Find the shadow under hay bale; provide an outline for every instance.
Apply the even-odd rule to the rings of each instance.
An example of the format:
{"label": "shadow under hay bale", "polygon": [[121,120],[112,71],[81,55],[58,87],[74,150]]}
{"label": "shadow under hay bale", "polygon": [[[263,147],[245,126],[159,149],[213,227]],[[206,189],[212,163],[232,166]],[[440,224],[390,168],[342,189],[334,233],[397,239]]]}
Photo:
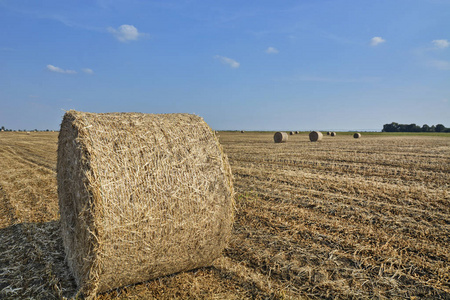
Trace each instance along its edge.
{"label": "shadow under hay bale", "polygon": [[23,223],[14,225],[0,229],[0,299],[57,299],[73,297],[77,289],[76,283],[67,266],[64,259],[65,256],[61,238],[59,221],[53,221],[42,223]]}
{"label": "shadow under hay bale", "polygon": [[211,265],[214,259],[219,257],[229,238],[233,221],[233,192],[231,171],[227,159],[215,135],[201,117],[185,114],[172,114],[158,115],[134,113],[120,113],[98,114],[69,111],[64,116],[59,137],[57,173],[62,235],[68,263],[82,292],[87,295],[93,295],[122,286],[145,281],[165,275]]}

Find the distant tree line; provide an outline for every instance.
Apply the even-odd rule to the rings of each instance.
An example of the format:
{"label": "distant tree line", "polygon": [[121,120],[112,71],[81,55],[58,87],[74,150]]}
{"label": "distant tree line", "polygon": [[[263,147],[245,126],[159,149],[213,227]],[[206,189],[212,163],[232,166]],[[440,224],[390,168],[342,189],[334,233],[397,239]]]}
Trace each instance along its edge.
{"label": "distant tree line", "polygon": [[426,124],[425,124],[421,127],[413,123],[414,124],[401,124],[394,122],[393,122],[389,124],[385,124],[384,123],[382,132],[450,132],[450,128],[446,128],[444,125],[440,124],[430,126]]}
{"label": "distant tree line", "polygon": [[3,126],[1,126],[0,129],[0,131],[14,131],[25,132],[29,131],[42,132],[47,132],[51,131],[49,129],[43,130],[33,129],[35,130],[20,129],[18,130],[8,129]]}

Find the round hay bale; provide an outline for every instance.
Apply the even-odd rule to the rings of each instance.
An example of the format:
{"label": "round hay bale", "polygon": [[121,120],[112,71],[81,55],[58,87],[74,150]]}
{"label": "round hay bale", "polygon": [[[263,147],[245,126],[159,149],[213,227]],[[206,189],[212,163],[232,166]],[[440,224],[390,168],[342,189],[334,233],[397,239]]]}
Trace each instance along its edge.
{"label": "round hay bale", "polygon": [[246,131],[242,130],[241,129],[241,133],[244,133]]}
{"label": "round hay bale", "polygon": [[311,133],[310,131],[309,138],[311,142],[321,141],[320,140],[322,139],[323,135],[321,132],[317,131],[312,131]]}
{"label": "round hay bale", "polygon": [[299,131],[295,131],[295,134],[299,134]]}
{"label": "round hay bale", "polygon": [[277,143],[283,143],[287,142],[288,138],[288,136],[286,132],[276,132],[274,135],[274,142]]}
{"label": "round hay bale", "polygon": [[331,132],[331,134],[329,134],[333,137],[337,135],[336,134],[335,132]]}
{"label": "round hay bale", "polygon": [[331,135],[331,132],[329,131],[328,130],[327,135]]}
{"label": "round hay bale", "polygon": [[360,138],[361,136],[361,134],[359,133],[354,133],[353,137],[356,138]]}
{"label": "round hay bale", "polygon": [[167,114],[113,113],[99,114],[79,112],[71,110],[64,115],[58,139],[57,179],[62,236],[68,264],[82,293],[90,297],[100,292],[178,272],[211,265],[213,261],[220,256],[231,234],[234,207],[232,177],[228,160],[212,130],[200,117],[188,114]]}
{"label": "round hay bale", "polygon": [[292,131],[291,130],[290,135],[294,135],[294,132]]}

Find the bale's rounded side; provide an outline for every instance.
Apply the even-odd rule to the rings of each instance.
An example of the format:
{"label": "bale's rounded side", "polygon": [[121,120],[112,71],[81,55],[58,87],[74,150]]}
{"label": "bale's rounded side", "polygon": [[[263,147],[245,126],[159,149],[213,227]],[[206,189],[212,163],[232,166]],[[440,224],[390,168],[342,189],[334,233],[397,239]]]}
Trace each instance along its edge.
{"label": "bale's rounded side", "polygon": [[130,113],[95,114],[70,111],[64,115],[59,135],[57,168],[58,190],[62,235],[68,264],[82,292],[88,295],[182,271],[210,265],[222,252],[231,234],[234,204],[233,199],[232,175],[227,158],[213,132],[201,117],[187,114],[169,114],[161,115]]}
{"label": "bale's rounded side", "polygon": [[288,138],[288,134],[285,132],[276,132],[274,135],[274,142],[277,143],[283,143],[287,142]]}
{"label": "bale's rounded side", "polygon": [[329,134],[333,137],[336,136],[336,132],[331,132],[331,134]]}
{"label": "bale's rounded side", "polygon": [[361,136],[361,134],[359,133],[354,133],[353,137],[356,138],[360,138]]}
{"label": "bale's rounded side", "polygon": [[321,132],[316,131],[312,131],[311,133],[310,131],[309,137],[310,141],[314,142],[319,141],[322,139],[323,135]]}
{"label": "bale's rounded side", "polygon": [[327,135],[331,135],[331,132],[329,131],[328,130]]}
{"label": "bale's rounded side", "polygon": [[290,135],[294,135],[294,132],[292,131],[290,131]]}

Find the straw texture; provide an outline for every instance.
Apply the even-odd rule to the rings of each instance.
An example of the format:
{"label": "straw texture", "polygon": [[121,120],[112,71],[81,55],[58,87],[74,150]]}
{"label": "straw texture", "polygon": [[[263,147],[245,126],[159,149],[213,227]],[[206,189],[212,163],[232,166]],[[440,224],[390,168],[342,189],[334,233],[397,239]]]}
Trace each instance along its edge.
{"label": "straw texture", "polygon": [[59,134],[57,172],[61,227],[67,262],[82,292],[89,296],[121,286],[144,281],[168,274],[210,265],[220,255],[230,236],[234,210],[232,176],[228,161],[214,133],[200,116],[185,114],[169,114],[159,115],[135,113],[118,113],[98,114],[69,111],[64,116]]}
{"label": "straw texture", "polygon": [[274,142],[277,143],[283,143],[287,142],[288,138],[288,134],[285,132],[276,132],[274,135]]}
{"label": "straw texture", "polygon": [[311,133],[310,131],[309,137],[310,141],[314,142],[319,141],[322,139],[323,135],[321,132],[316,131],[312,131]]}

